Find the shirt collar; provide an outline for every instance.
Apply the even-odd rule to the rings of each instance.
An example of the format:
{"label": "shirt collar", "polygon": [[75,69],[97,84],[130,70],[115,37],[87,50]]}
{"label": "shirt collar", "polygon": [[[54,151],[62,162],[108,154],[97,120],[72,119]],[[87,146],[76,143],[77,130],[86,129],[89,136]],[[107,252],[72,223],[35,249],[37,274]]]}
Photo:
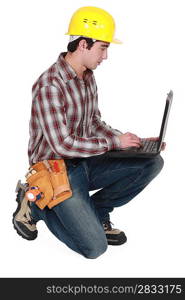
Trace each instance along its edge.
{"label": "shirt collar", "polygon": [[[58,60],[57,59],[57,64],[60,74],[65,82],[67,82],[77,77],[77,75],[75,71],[70,65],[64,58],[67,53],[68,52],[64,52],[60,54]],[[88,69],[84,72],[84,81],[88,81],[92,75],[93,74],[92,70]]]}

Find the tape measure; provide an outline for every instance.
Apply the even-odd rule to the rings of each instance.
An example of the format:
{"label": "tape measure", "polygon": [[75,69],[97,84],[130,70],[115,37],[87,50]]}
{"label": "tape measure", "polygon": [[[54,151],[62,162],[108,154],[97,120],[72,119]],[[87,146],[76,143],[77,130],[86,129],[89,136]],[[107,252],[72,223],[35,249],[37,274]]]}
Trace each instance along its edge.
{"label": "tape measure", "polygon": [[34,201],[41,199],[43,197],[43,193],[41,192],[40,191],[38,187],[36,186],[34,186],[30,188],[29,189],[26,193],[25,195],[27,200],[32,202],[36,202]]}

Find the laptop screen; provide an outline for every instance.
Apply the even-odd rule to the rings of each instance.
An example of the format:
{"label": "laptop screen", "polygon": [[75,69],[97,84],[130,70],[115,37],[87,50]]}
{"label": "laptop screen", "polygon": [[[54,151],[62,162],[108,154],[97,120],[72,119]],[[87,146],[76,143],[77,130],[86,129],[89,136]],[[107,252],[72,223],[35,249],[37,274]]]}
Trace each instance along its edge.
{"label": "laptop screen", "polygon": [[162,143],[163,143],[166,132],[166,131],[168,120],[170,110],[173,98],[173,91],[170,91],[168,94],[166,101],[165,109],[164,112],[161,126],[159,138],[158,150],[160,151],[161,149]]}

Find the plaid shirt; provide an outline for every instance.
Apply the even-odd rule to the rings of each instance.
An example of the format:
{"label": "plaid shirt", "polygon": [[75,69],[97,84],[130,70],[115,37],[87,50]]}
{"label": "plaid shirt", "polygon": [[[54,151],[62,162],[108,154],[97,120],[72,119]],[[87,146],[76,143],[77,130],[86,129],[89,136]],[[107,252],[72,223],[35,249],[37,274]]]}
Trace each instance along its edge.
{"label": "plaid shirt", "polygon": [[101,116],[98,107],[97,87],[94,76],[92,71],[87,69],[84,73],[83,80],[79,79],[70,65],[65,61],[64,57],[66,53],[61,53],[56,63],[52,65],[49,69],[42,74],[33,86],[32,91],[33,96],[31,116],[29,127],[30,137],[29,142],[28,153],[30,165],[45,159],[57,159],[66,158],[87,157],[102,154],[109,150],[119,147],[119,142],[118,135],[122,133],[112,128],[101,121]]}

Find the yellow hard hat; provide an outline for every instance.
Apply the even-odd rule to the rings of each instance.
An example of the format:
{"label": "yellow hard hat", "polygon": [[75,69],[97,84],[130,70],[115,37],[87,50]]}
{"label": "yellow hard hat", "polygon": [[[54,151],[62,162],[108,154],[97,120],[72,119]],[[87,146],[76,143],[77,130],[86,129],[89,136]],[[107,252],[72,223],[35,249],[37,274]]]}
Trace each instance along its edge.
{"label": "yellow hard hat", "polygon": [[121,44],[122,42],[114,38],[115,28],[115,23],[113,18],[109,13],[104,10],[100,8],[89,6],[85,7],[82,7],[77,10],[72,16],[69,26],[68,30],[67,35],[73,35],[82,36],[98,40],[112,43]]}

